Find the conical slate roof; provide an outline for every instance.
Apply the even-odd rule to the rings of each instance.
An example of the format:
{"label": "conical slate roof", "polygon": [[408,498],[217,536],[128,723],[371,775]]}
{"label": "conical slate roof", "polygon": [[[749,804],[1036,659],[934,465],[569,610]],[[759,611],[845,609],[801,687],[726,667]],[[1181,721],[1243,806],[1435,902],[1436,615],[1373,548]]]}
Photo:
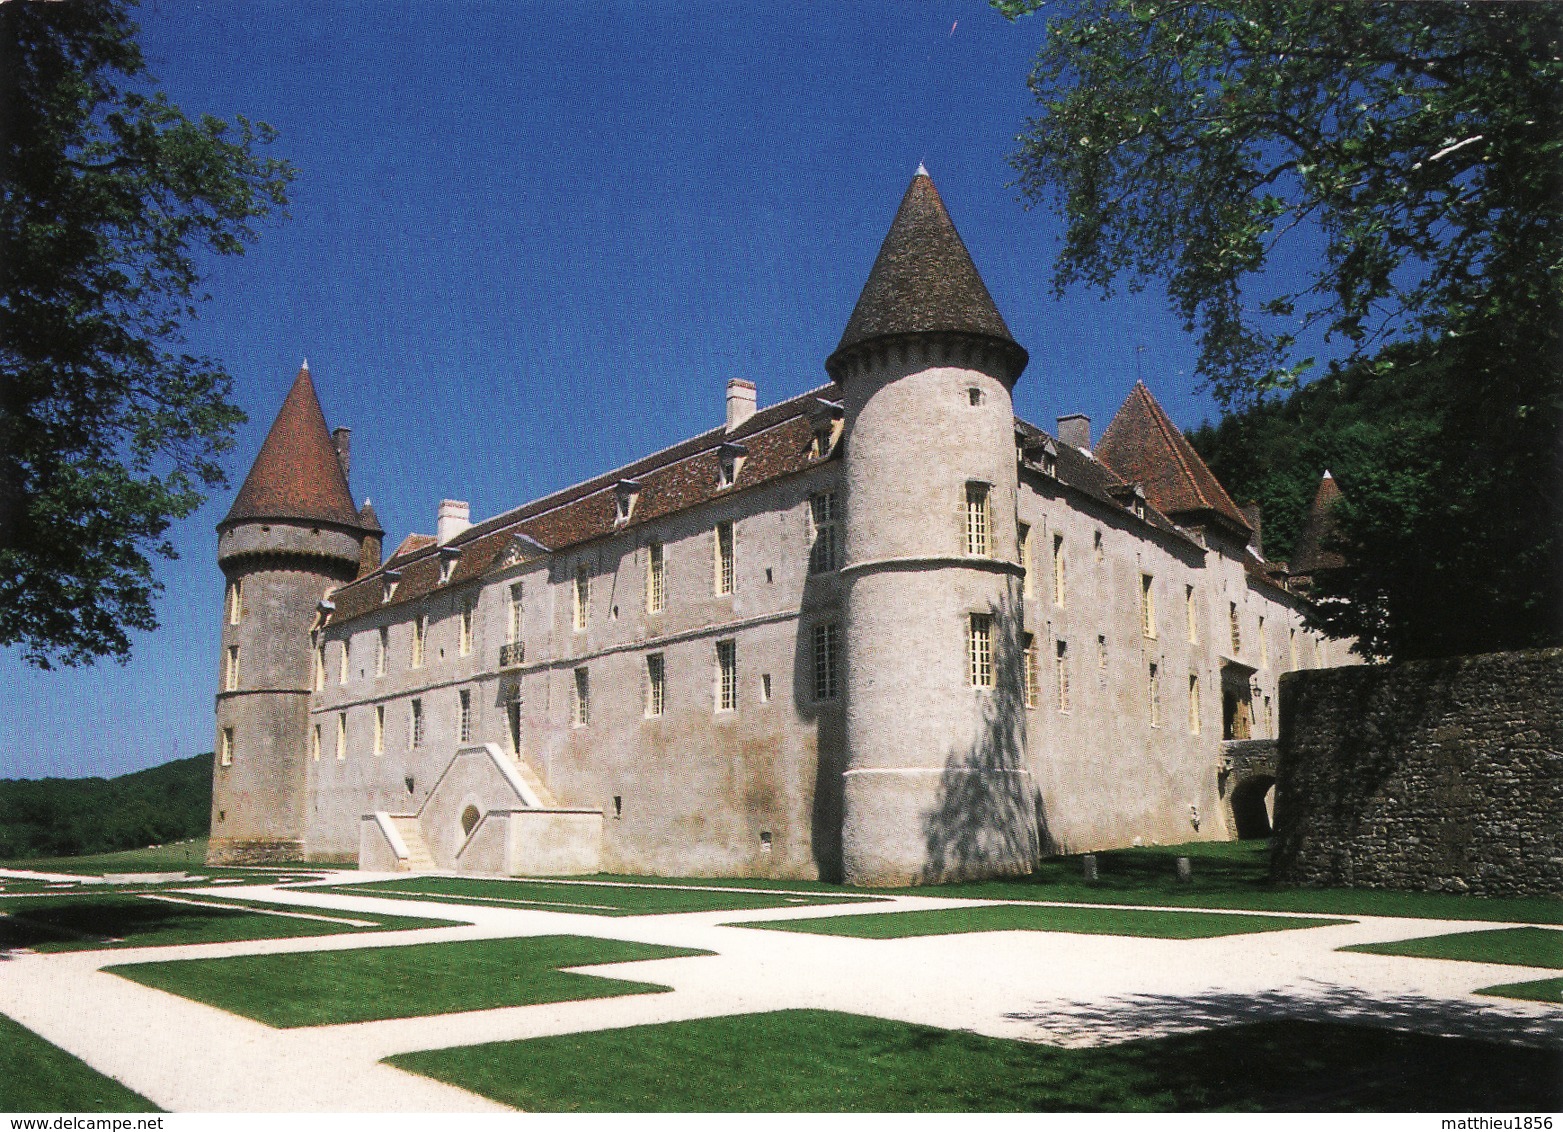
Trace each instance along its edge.
{"label": "conical slate roof", "polygon": [[358,514],[358,525],[363,529],[370,532],[383,534],[384,530],[381,526],[371,500],[366,499]]}
{"label": "conical slate roof", "polygon": [[1309,512],[1308,518],[1295,547],[1290,569],[1294,575],[1311,575],[1321,570],[1335,569],[1345,565],[1345,558],[1338,552],[1324,548],[1335,535],[1337,525],[1332,513],[1342,494],[1337,483],[1327,469],[1322,477]]}
{"label": "conical slate roof", "polygon": [[1152,506],[1174,520],[1197,520],[1214,516],[1241,533],[1252,531],[1246,518],[1179,429],[1171,421],[1142,381],[1137,383],[1105,431],[1093,454],[1124,479],[1141,483]]}
{"label": "conical slate roof", "polygon": [[327,522],[357,529],[360,525],[358,509],[354,505],[306,364],[299,372],[227,516],[220,525],[255,519],[294,519]]}
{"label": "conical slate roof", "polygon": [[835,352],[825,365],[833,372],[835,360],[853,348],[874,339],[895,335],[947,332],[981,335],[1008,343],[1024,366],[1025,353],[1013,340],[928,174],[920,166],[905,194]]}

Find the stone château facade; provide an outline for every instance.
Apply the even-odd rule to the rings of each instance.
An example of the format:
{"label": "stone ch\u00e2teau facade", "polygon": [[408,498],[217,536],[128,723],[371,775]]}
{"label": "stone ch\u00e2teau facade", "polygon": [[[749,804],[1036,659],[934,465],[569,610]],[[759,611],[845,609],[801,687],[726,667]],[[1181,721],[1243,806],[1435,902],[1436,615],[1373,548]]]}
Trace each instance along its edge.
{"label": "stone ch\u00e2teau facade", "polygon": [[372,868],[442,868],[502,874],[590,872],[817,877],[870,885],[1027,872],[1040,853],[1236,835],[1224,743],[1273,736],[1279,673],[1346,662],[1345,647],[1306,627],[1307,602],[1258,550],[1257,516],[1238,509],[1143,385],[1137,385],[1094,449],[1085,417],[1061,417],[1055,437],[1015,417],[1010,395],[1028,360],[1005,326],[927,174],[918,170],[817,390],[760,410],[750,382],[729,382],[725,425],[618,470],[472,525],[464,503],[442,503],[435,536],[409,535],[382,565],[378,522],[351,502],[345,429],[330,435],[305,367],[220,530],[219,560],[227,579],[211,858],[353,860]]}

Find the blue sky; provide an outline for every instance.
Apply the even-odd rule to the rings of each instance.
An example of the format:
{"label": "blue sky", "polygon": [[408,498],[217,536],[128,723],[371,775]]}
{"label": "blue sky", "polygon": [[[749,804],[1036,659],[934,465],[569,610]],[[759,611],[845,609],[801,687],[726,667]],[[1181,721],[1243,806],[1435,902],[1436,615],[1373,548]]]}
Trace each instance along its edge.
{"label": "blue sky", "polygon": [[1049,213],[1021,207],[1007,159],[1032,107],[1024,80],[1045,26],[1036,17],[1010,25],[981,2],[574,4],[488,0],[383,0],[309,5],[299,0],[146,1],[138,14],[151,71],[185,112],[266,120],[281,132],[271,151],[299,167],[288,221],[268,226],[246,256],[214,263],[190,345],[225,362],[249,420],[228,463],[232,485],[172,532],[181,560],[160,564],[162,629],[136,638],[132,662],[42,674],[0,654],[0,777],[112,775],[211,749],[221,588],[213,527],[227,509],[303,357],[308,357],[330,425],[354,429],[354,494],[373,498],[391,546],[411,530],[431,531],[441,497],[467,498],[479,519],[719,424],[729,377],[754,379],[763,406],[827,382],[824,369],[913,170],[925,162],[1012,332],[1033,358],[1015,393],[1017,413],[1051,430],[1057,414],[1086,411],[1098,433],[1140,375],[1183,427],[1216,415],[1211,401],[1194,393],[1193,344],[1156,292],[1104,300],[1084,292],[1055,300],[1048,281],[1061,226]]}

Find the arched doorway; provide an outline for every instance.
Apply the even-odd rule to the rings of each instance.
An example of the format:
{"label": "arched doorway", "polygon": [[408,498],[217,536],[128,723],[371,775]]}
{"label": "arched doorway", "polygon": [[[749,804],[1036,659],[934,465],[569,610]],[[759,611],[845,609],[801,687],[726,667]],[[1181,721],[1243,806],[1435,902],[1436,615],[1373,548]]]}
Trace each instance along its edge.
{"label": "arched doorway", "polygon": [[1236,832],[1239,839],[1268,838],[1272,832],[1274,777],[1261,775],[1240,781],[1233,789],[1231,806],[1236,825]]}

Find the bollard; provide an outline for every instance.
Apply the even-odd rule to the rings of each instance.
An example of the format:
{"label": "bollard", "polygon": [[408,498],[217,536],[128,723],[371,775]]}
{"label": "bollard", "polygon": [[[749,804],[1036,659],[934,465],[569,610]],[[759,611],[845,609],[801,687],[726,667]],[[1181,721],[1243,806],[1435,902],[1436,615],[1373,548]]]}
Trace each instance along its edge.
{"label": "bollard", "polygon": [[1096,883],[1098,879],[1098,863],[1095,854],[1087,854],[1082,859],[1083,880],[1089,884]]}
{"label": "bollard", "polygon": [[1192,869],[1190,857],[1178,857],[1176,861],[1177,879],[1179,883],[1191,883],[1192,877]]}

